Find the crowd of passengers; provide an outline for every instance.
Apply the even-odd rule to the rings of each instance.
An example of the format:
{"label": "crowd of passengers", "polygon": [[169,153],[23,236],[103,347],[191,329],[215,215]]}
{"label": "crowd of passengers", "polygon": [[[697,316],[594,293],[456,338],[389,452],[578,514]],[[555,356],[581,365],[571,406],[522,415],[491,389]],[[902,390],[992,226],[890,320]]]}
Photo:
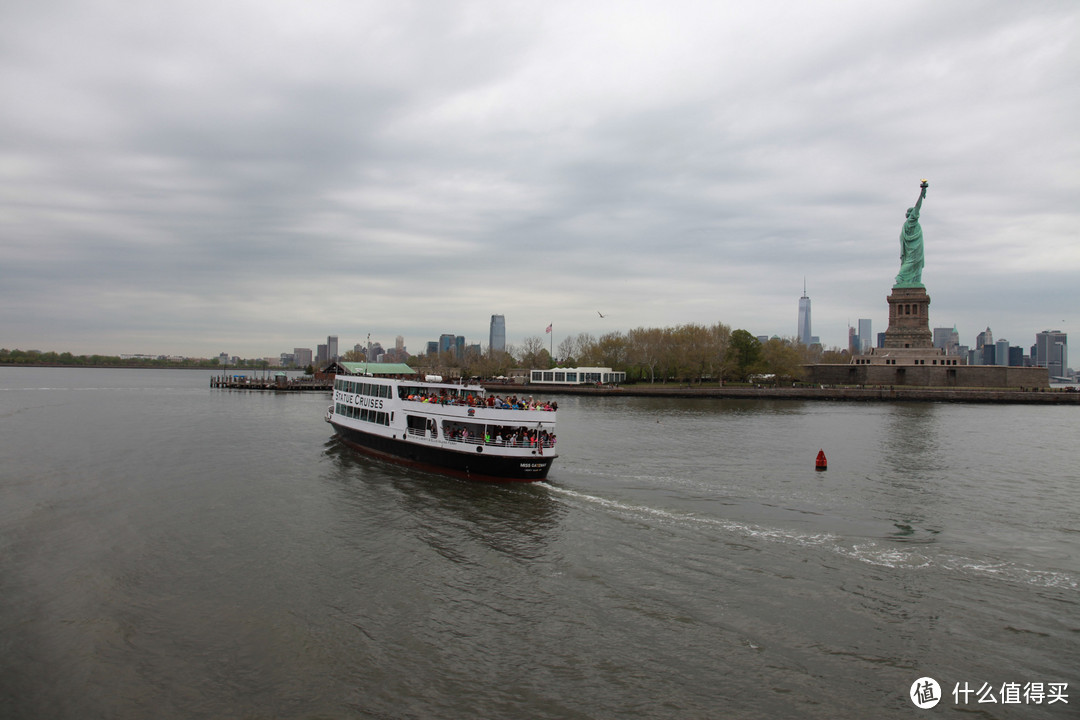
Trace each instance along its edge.
{"label": "crowd of passengers", "polygon": [[487,429],[482,438],[478,434],[471,432],[465,428],[448,430],[448,440],[459,442],[482,443],[492,445],[519,447],[536,447],[539,442],[539,447],[554,447],[557,436],[542,429],[538,431],[534,429],[492,426]]}
{"label": "crowd of passengers", "polygon": [[410,394],[404,399],[421,402],[448,405],[458,405],[476,407],[483,406],[499,409],[538,410],[557,411],[557,401],[537,401],[531,396],[527,399],[511,396],[506,398],[495,396],[489,396],[485,398],[472,395],[466,397],[452,396],[445,393],[439,395],[431,394]]}

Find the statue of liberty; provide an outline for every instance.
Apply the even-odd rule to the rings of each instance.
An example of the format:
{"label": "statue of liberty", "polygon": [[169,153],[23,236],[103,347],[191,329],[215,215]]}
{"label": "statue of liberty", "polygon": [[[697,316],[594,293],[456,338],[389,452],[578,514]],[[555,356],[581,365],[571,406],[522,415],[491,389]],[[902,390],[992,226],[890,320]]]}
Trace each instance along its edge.
{"label": "statue of liberty", "polygon": [[921,279],[921,273],[924,266],[924,254],[922,230],[918,222],[922,201],[925,197],[928,184],[924,178],[921,182],[921,193],[914,207],[907,209],[906,220],[900,233],[901,255],[901,266],[894,287],[901,287],[924,288]]}

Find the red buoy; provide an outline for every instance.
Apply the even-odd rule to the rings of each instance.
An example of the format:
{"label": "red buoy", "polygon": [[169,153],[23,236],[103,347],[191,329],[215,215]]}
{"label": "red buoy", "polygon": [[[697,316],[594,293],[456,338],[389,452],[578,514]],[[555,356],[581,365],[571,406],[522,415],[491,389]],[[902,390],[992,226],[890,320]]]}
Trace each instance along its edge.
{"label": "red buoy", "polygon": [[822,448],[818,454],[816,460],[816,471],[823,471],[827,470],[827,460]]}

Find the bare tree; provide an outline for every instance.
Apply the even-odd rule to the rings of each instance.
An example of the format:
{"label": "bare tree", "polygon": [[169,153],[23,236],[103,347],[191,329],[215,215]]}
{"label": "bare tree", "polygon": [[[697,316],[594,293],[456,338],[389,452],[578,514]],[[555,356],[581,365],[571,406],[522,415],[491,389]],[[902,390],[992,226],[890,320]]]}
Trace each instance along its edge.
{"label": "bare tree", "polygon": [[648,370],[651,383],[655,381],[655,371],[663,359],[665,331],[658,328],[636,328],[628,333],[629,348],[628,357],[631,362]]}
{"label": "bare tree", "polygon": [[521,345],[518,358],[522,367],[529,369],[550,367],[550,356],[545,344],[544,339],[538,336],[533,336],[524,339]]}
{"label": "bare tree", "polygon": [[565,365],[571,364],[578,357],[577,346],[575,339],[571,337],[566,337],[558,346],[557,351],[557,355],[560,361]]}

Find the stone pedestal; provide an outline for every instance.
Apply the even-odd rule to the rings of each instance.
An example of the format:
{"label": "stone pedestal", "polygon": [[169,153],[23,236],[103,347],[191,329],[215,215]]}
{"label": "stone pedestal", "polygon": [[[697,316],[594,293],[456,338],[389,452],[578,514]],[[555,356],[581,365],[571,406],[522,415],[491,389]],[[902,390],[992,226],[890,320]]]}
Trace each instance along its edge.
{"label": "stone pedestal", "polygon": [[889,307],[889,325],[885,335],[884,348],[933,348],[932,333],[929,326],[929,316],[928,311],[930,299],[924,288],[906,288],[894,287],[892,293],[887,299]]}

